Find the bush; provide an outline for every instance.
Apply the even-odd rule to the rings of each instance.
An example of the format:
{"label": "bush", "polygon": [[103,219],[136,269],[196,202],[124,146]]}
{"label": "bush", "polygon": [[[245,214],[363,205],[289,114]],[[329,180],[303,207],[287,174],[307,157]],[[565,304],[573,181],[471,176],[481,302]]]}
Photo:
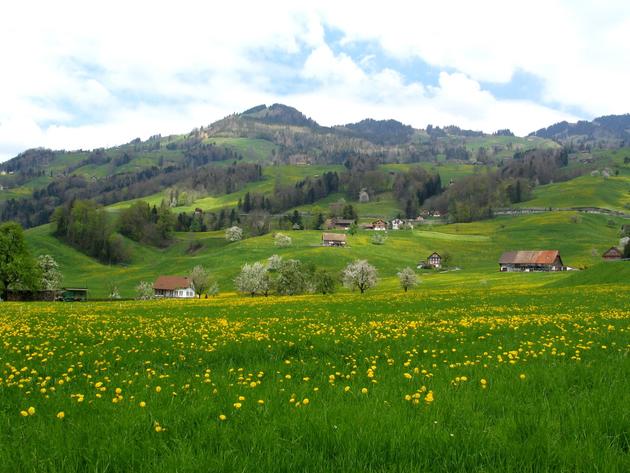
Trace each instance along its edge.
{"label": "bush", "polygon": [[292,242],[292,238],[288,236],[281,233],[276,233],[274,237],[274,245],[277,247],[282,248],[291,246]]}
{"label": "bush", "polygon": [[225,237],[227,241],[232,242],[239,241],[242,239],[243,235],[243,231],[240,227],[236,226],[228,227],[225,231]]}
{"label": "bush", "polygon": [[146,281],[141,281],[135,289],[137,294],[137,299],[142,300],[149,300],[154,298],[154,292],[153,287],[151,283]]}

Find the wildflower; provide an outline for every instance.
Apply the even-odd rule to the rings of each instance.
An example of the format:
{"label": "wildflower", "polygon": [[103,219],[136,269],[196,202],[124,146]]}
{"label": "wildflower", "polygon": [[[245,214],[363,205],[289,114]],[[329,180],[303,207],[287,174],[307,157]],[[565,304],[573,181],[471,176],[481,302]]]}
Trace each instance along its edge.
{"label": "wildflower", "polygon": [[27,411],[23,410],[21,412],[20,410],[20,415],[24,417],[27,417],[29,415]]}
{"label": "wildflower", "polygon": [[141,401],[139,404],[139,407],[143,408],[146,407],[146,403],[145,401]]}
{"label": "wildflower", "polygon": [[409,373],[404,373],[404,377],[407,379],[411,379],[412,377],[413,376]]}
{"label": "wildflower", "polygon": [[27,409],[28,415],[32,416],[33,415],[34,415],[36,411],[34,407],[32,406]]}
{"label": "wildflower", "polygon": [[368,389],[364,387],[364,388],[361,389],[361,393],[363,394],[367,394],[368,393]]}
{"label": "wildflower", "polygon": [[115,391],[116,394],[118,395],[122,393],[122,389],[120,388],[116,388]]}
{"label": "wildflower", "polygon": [[255,388],[257,385],[258,384],[254,381],[253,380],[250,384],[251,389],[252,388]]}
{"label": "wildflower", "polygon": [[156,386],[155,390],[157,393],[161,392],[161,388],[162,390],[161,386]]}
{"label": "wildflower", "polygon": [[429,391],[425,397],[424,399],[427,404],[429,404],[433,402],[434,400],[433,392],[431,391]]}
{"label": "wildflower", "polygon": [[63,411],[59,411],[61,412],[58,412],[56,416],[57,418],[58,419],[63,420],[65,417],[65,413]]}
{"label": "wildflower", "polygon": [[482,378],[480,381],[480,382],[482,389],[485,389],[487,387],[487,383],[486,379]]}
{"label": "wildflower", "polygon": [[239,409],[243,406],[242,405],[240,402],[237,402],[233,404],[234,408]]}
{"label": "wildflower", "polygon": [[519,376],[519,377],[521,380],[525,380],[526,379],[526,375],[523,373],[522,372]]}
{"label": "wildflower", "polygon": [[306,399],[303,399],[302,404],[304,405],[308,405],[310,402],[308,398],[304,398]]}
{"label": "wildflower", "polygon": [[219,416],[219,420],[223,421],[227,420],[227,416],[223,414],[220,414]]}
{"label": "wildflower", "polygon": [[260,405],[263,405],[265,401],[261,399],[260,399],[256,402]]}
{"label": "wildflower", "polygon": [[345,386],[344,391],[345,392],[349,392],[351,388],[349,387],[351,386]]}

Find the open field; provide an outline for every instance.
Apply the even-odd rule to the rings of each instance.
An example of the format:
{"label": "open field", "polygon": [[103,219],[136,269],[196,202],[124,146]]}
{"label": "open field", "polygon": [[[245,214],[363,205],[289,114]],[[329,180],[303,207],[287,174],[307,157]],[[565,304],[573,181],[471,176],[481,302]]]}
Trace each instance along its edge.
{"label": "open field", "polygon": [[[536,249],[559,249],[565,264],[575,267],[590,267],[601,262],[601,254],[619,241],[619,229],[624,220],[597,215],[583,215],[570,212],[550,212],[545,214],[499,218],[481,222],[435,226],[421,226],[411,231],[390,231],[384,245],[371,244],[372,231],[360,231],[349,239],[348,248],[325,248],[320,246],[321,231],[287,231],[294,243],[288,248],[275,248],[271,234],[230,243],[225,240],[223,232],[177,234],[177,241],[165,250],[128,242],[132,252],[132,263],[126,266],[106,266],[53,238],[50,225],[29,229],[26,233],[29,246],[37,254],[51,254],[59,263],[67,285],[89,286],[92,297],[106,297],[110,282],[116,282],[123,297],[135,297],[134,287],[142,280],[153,281],[160,274],[187,274],[194,265],[203,264],[217,277],[221,291],[232,291],[234,278],[244,263],[265,260],[275,253],[287,258],[295,258],[338,272],[349,262],[357,258],[366,259],[378,269],[381,280],[379,290],[387,291],[397,285],[396,272],[407,266],[414,267],[434,251],[451,254],[451,264],[461,270],[442,273],[431,271],[421,273],[422,284],[432,288],[501,286],[506,287],[526,281],[532,281],[539,285],[565,278],[569,274],[499,274],[497,260],[502,252],[521,248]],[[188,252],[192,240],[202,246],[196,252]],[[617,275],[622,281],[623,271]]]}
{"label": "open field", "polygon": [[522,283],[509,289],[393,290],[389,292],[276,298],[222,296],[210,300],[106,303],[4,304],[0,317],[0,459],[0,471],[20,472],[131,471],[139,472],[254,471],[374,471],[497,472],[516,471],[626,472],[630,470],[630,364],[628,286],[603,285],[574,288],[537,289]]}

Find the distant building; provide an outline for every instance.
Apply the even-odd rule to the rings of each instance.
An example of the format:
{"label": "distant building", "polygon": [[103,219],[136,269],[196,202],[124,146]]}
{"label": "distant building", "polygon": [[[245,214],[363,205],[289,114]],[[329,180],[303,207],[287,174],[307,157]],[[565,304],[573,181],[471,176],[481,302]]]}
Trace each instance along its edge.
{"label": "distant building", "polygon": [[622,259],[623,255],[621,250],[620,250],[616,247],[612,247],[602,254],[602,258],[607,261],[618,260]]}
{"label": "distant building", "polygon": [[400,230],[404,228],[404,226],[405,222],[402,219],[396,218],[390,222],[392,230]]}
{"label": "distant building", "polygon": [[511,251],[503,253],[499,260],[500,272],[529,272],[552,271],[561,271],[566,269],[563,263],[558,250],[546,250],[542,251]]}
{"label": "distant building", "polygon": [[376,231],[386,231],[388,226],[387,221],[381,219],[375,220],[377,221],[372,222],[372,229]]}
{"label": "distant building", "polygon": [[355,223],[354,220],[349,219],[333,218],[326,222],[327,229],[347,230]]}
{"label": "distant building", "polygon": [[430,266],[434,268],[439,269],[442,267],[442,258],[437,252],[434,252],[427,258],[427,262]]}
{"label": "distant building", "polygon": [[88,289],[81,287],[67,287],[62,289],[61,297],[63,301],[69,302],[74,301],[87,301],[88,297]]}
{"label": "distant building", "polygon": [[347,241],[347,234],[327,233],[322,233],[322,246],[334,247],[345,246]]}
{"label": "distant building", "polygon": [[195,291],[192,282],[188,277],[174,276],[159,276],[153,285],[155,297],[172,298],[195,298]]}

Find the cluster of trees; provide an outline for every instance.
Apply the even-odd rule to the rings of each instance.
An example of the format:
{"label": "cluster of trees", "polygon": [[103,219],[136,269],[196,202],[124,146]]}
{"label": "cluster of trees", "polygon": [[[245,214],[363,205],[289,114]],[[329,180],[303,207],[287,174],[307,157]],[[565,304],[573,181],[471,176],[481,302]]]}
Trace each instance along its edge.
{"label": "cluster of trees", "polygon": [[22,227],[14,222],[8,222],[0,225],[0,288],[3,297],[6,301],[8,290],[57,290],[61,288],[62,278],[58,263],[49,255],[40,255],[37,259],[32,256],[26,244]]}
{"label": "cluster of trees", "polygon": [[[315,267],[312,263],[306,264],[296,259],[284,259],[277,255],[273,255],[264,263],[260,262],[248,263],[242,266],[241,271],[234,281],[237,290],[250,296],[275,294],[282,295],[294,295],[308,293],[333,294],[340,282],[345,287],[351,290],[357,290],[362,294],[369,289],[375,287],[378,282],[378,274],[376,268],[364,260],[356,260],[350,263],[338,274],[325,269]],[[401,288],[405,291],[416,286],[419,282],[416,273],[410,268],[405,268],[397,274]]]}
{"label": "cluster of trees", "polygon": [[118,229],[121,234],[135,241],[146,244],[158,247],[166,247],[172,240],[174,231],[175,231],[177,219],[168,207],[163,204],[158,207],[154,205],[152,207],[147,203],[143,201],[138,201],[126,209],[121,212],[118,222]]}
{"label": "cluster of trees", "polygon": [[53,215],[55,226],[54,235],[84,253],[95,258],[104,263],[113,264],[126,262],[130,260],[130,255],[122,237],[115,231],[115,227],[111,223],[105,210],[93,201],[75,200],[58,208]]}
{"label": "cluster of trees", "polygon": [[396,175],[393,186],[393,194],[399,203],[405,210],[405,214],[406,218],[413,218],[418,215],[418,211],[422,206],[426,200],[442,192],[442,186],[440,174],[431,174],[421,167],[412,167],[407,173],[400,173]]}
{"label": "cluster of trees", "polygon": [[91,199],[102,205],[109,205],[114,203],[143,197],[177,185],[189,189],[212,195],[218,195],[237,191],[248,183],[262,179],[262,168],[259,164],[237,163],[227,166],[214,166],[210,165],[199,168],[183,165],[162,168],[155,166],[133,173],[115,174],[102,179],[92,180],[80,175],[58,176],[47,186],[34,192],[29,198],[10,199],[0,204],[0,220],[5,221],[12,220],[17,221],[25,227],[38,226],[49,222],[50,218],[56,207],[69,204],[74,199]]}

